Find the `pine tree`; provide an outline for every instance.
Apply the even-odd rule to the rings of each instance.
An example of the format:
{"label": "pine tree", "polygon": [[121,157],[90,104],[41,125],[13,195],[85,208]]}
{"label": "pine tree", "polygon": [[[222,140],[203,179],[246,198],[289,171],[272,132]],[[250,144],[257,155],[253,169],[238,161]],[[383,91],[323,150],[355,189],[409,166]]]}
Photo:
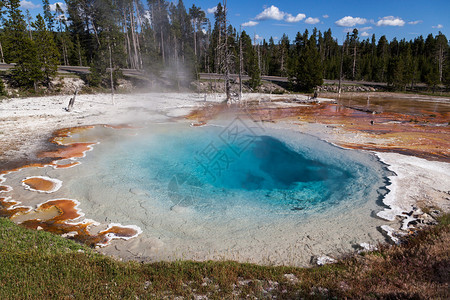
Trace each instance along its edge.
{"label": "pine tree", "polygon": [[276,76],[280,75],[280,64],[279,51],[277,46],[274,41],[273,37],[269,38],[269,43],[268,48],[269,52],[268,57],[269,55],[268,70],[268,75],[272,76]]}
{"label": "pine tree", "polygon": [[50,87],[51,79],[56,73],[60,57],[60,54],[57,48],[54,40],[53,35],[47,28],[45,24],[44,18],[39,14],[36,18],[36,22],[33,23],[32,26],[35,30],[35,37],[34,41],[37,49],[38,59],[40,63],[40,67],[44,78],[44,84],[48,87]]}
{"label": "pine tree", "polygon": [[189,16],[191,20],[193,28],[194,48],[194,53],[196,57],[198,57],[200,52],[196,50],[199,49],[197,48],[202,49],[198,47],[198,34],[200,31],[201,33],[202,27],[205,23],[206,16],[205,12],[198,7],[193,4],[191,8],[189,10]]}
{"label": "pine tree", "polygon": [[260,69],[258,65],[258,59],[256,51],[252,51],[250,54],[251,58],[250,59],[252,67],[250,67],[248,71],[248,75],[250,76],[249,85],[254,91],[259,85],[260,87],[261,83]]}
{"label": "pine tree", "polygon": [[437,86],[440,82],[439,69],[437,65],[433,64],[432,64],[425,75],[425,82],[427,85],[427,86],[431,88],[433,92],[434,93]]}
{"label": "pine tree", "polygon": [[73,43],[67,30],[67,26],[65,17],[64,12],[60,5],[56,2],[55,13],[55,18],[57,21],[57,28],[56,39],[59,50],[61,54],[61,65],[69,65],[69,60],[70,54],[73,50]]}
{"label": "pine tree", "polygon": [[312,92],[314,88],[323,84],[323,75],[321,57],[316,45],[316,35],[314,34],[308,39],[304,37],[304,40],[307,40],[306,46],[304,50],[300,55],[298,62],[293,70],[291,74],[290,79],[292,86],[295,91]]}
{"label": "pine tree", "polygon": [[282,38],[281,38],[279,46],[280,50],[280,76],[284,76],[288,75],[288,63],[287,63],[289,55],[290,41],[287,35],[283,34]]}
{"label": "pine tree", "polygon": [[389,60],[388,64],[387,73],[387,82],[388,84],[396,89],[404,88],[405,85],[404,76],[403,77],[404,71],[403,60],[402,60],[398,57],[391,57]]}
{"label": "pine tree", "polygon": [[17,86],[28,88],[33,87],[36,92],[38,84],[43,78],[43,74],[40,67],[40,63],[37,57],[37,49],[35,44],[29,37],[27,33],[24,17],[20,9],[19,10],[20,4],[19,0],[6,0],[6,6],[8,14],[8,20],[4,23],[6,56],[8,62],[15,62],[16,64],[11,72],[13,81]]}
{"label": "pine tree", "polygon": [[355,28],[352,33],[350,41],[352,50],[352,62],[353,60],[352,67],[352,80],[354,80],[356,79],[357,65],[357,52],[359,41],[358,34],[358,30]]}
{"label": "pine tree", "polygon": [[444,69],[443,72],[443,80],[442,80],[445,85],[449,90],[450,88],[450,50],[447,55],[447,59],[446,60],[447,64],[446,64]]}
{"label": "pine tree", "polygon": [[49,0],[42,0],[43,5],[44,17],[44,18],[47,23],[47,28],[51,31],[53,31],[54,23],[54,18],[51,12],[50,7]]}

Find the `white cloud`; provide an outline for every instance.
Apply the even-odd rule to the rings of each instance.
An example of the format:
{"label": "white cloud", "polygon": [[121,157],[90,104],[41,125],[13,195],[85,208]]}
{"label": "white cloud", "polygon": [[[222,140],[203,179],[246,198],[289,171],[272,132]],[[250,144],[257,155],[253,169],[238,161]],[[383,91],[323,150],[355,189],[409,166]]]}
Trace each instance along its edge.
{"label": "white cloud", "polygon": [[255,19],[258,20],[265,20],[270,19],[277,20],[281,20],[284,18],[285,14],[285,13],[279,10],[279,8],[278,8],[273,5],[268,8],[264,9],[264,11],[257,15]]}
{"label": "white cloud", "polygon": [[326,15],[321,16],[326,19],[329,18],[329,15],[325,14]]}
{"label": "white cloud", "polygon": [[343,18],[342,18],[334,23],[337,25],[343,27],[352,27],[352,26],[365,24],[368,21],[364,18],[347,16]]}
{"label": "white cloud", "polygon": [[362,32],[361,35],[363,37],[368,37],[369,35],[370,34],[366,32]]}
{"label": "white cloud", "polygon": [[309,17],[305,20],[305,23],[310,24],[316,24],[320,22],[321,21],[317,18],[313,18]]}
{"label": "white cloud", "polygon": [[408,22],[408,24],[413,25],[414,25],[424,22],[421,20],[415,20],[417,21],[412,21]]}
{"label": "white cloud", "polygon": [[257,34],[256,34],[254,38],[257,40],[263,40],[263,37],[262,37]]}
{"label": "white cloud", "polygon": [[31,2],[32,1],[21,0],[20,2],[20,6],[25,9],[33,9],[40,8],[40,6],[38,3],[37,5]]}
{"label": "white cloud", "polygon": [[405,21],[404,21],[399,17],[387,16],[382,18],[375,24],[378,26],[403,26],[405,25]]}
{"label": "white cloud", "polygon": [[277,7],[273,5],[267,8],[266,8],[259,14],[254,18],[257,20],[275,20],[279,21],[283,20],[289,23],[295,23],[300,21],[307,17],[306,16],[305,14],[300,13],[294,16],[292,14],[281,11],[278,7]]}
{"label": "white cloud", "polygon": [[243,27],[250,27],[255,26],[259,24],[259,22],[253,21],[249,21],[242,24]]}
{"label": "white cloud", "polygon": [[285,17],[285,21],[289,23],[294,23],[298,22],[302,20],[307,16],[304,14],[298,13],[295,17],[290,14],[286,14]]}
{"label": "white cloud", "polygon": [[217,6],[214,7],[210,8],[209,8],[206,10],[208,14],[214,14],[217,10]]}
{"label": "white cloud", "polygon": [[67,7],[65,3],[59,2],[57,2],[53,4],[50,4],[50,10],[52,11],[56,11],[56,4],[59,4],[60,8],[65,12],[67,9]]}
{"label": "white cloud", "polygon": [[443,28],[443,25],[439,24],[436,26],[432,26],[432,28],[440,29]]}
{"label": "white cloud", "polygon": [[371,26],[367,26],[369,27],[364,27],[357,29],[360,31],[365,31],[373,29]]}

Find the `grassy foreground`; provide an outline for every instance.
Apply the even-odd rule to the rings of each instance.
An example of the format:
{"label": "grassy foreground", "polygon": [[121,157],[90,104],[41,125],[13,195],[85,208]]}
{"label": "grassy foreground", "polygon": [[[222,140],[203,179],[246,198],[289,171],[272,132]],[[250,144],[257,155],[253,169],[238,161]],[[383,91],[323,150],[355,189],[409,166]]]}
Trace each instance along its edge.
{"label": "grassy foreground", "polygon": [[208,299],[275,298],[281,299],[306,298],[429,299],[448,299],[450,278],[450,234],[449,215],[440,219],[440,225],[424,230],[409,238],[400,246],[387,247],[383,245],[377,252],[365,253],[345,259],[338,263],[315,268],[270,267],[232,262],[199,262],[185,261],[145,264],[134,262],[121,262],[99,254],[84,246],[52,234],[40,231],[32,231],[18,226],[6,219],[0,217],[0,299],[87,299],[139,299],[172,298],[185,299],[205,299],[205,295]]}

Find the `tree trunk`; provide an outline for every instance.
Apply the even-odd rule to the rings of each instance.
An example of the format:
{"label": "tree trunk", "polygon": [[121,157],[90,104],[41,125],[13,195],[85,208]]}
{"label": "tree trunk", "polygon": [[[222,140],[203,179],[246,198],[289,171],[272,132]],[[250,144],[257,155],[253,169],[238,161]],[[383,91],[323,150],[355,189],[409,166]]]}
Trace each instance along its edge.
{"label": "tree trunk", "polygon": [[126,52],[128,56],[127,60],[128,62],[128,66],[131,68],[135,68],[134,64],[133,66],[133,61],[132,56],[130,42],[128,31],[127,21],[126,14],[126,9],[124,9],[123,14],[123,30],[126,38],[125,40],[126,48]]}
{"label": "tree trunk", "polygon": [[194,52],[196,59],[197,57],[197,42],[196,33],[197,19],[194,19],[194,23],[193,27],[194,33]]}
{"label": "tree trunk", "polygon": [[340,64],[339,80],[338,89],[338,95],[342,94],[341,93],[341,82],[342,78],[343,62],[344,54],[345,42],[342,47],[341,61]]}
{"label": "tree trunk", "polygon": [[94,30],[94,35],[95,35],[98,46],[100,47],[101,45],[98,34],[95,24],[92,24],[93,32]]}
{"label": "tree trunk", "polygon": [[164,36],[162,28],[161,28],[160,32],[161,42],[161,47],[162,59],[164,66],[165,64],[165,57],[164,42]]}
{"label": "tree trunk", "polygon": [[134,8],[132,3],[129,9],[130,19],[131,24],[130,25],[131,29],[131,33],[133,45],[134,54],[133,57],[135,68],[138,69],[140,68],[139,63],[138,52],[138,48],[136,39],[135,24],[133,12]]}
{"label": "tree trunk", "polygon": [[[136,33],[137,39],[137,47],[138,51],[137,55],[138,57],[139,69],[141,69],[143,68],[143,64],[141,51],[139,37],[139,32]],[[141,28],[141,32],[142,32],[143,24],[141,17],[136,1],[135,0],[136,13],[138,28]],[[142,38],[145,45],[145,36],[146,35],[142,34]]]}
{"label": "tree trunk", "polygon": [[78,88],[76,88],[74,94],[74,95],[69,101],[68,108],[67,106],[66,111],[71,112],[73,108],[76,96],[77,96]]}
{"label": "tree trunk", "polygon": [[82,66],[82,62],[81,51],[81,46],[79,42],[79,39],[78,42],[78,51],[79,65]]}
{"label": "tree trunk", "polygon": [[63,57],[64,64],[65,66],[68,65],[67,51],[66,47],[65,40],[64,36],[61,36],[61,38]]}
{"label": "tree trunk", "polygon": [[[160,23],[160,34],[161,42],[160,40],[161,48],[162,59],[164,66],[165,64],[165,54],[164,39],[163,28]],[[161,4],[159,0],[158,3],[158,12],[161,16]]]}
{"label": "tree trunk", "polygon": [[239,46],[239,100],[243,99],[242,98],[242,37],[241,26],[240,29]]}
{"label": "tree trunk", "polygon": [[180,87],[179,82],[178,58],[178,50],[177,39],[175,35],[173,36],[174,40],[174,57],[176,69],[174,73],[175,73],[175,78],[177,86],[177,90],[179,90]]}
{"label": "tree trunk", "polygon": [[357,51],[356,46],[356,40],[355,42],[353,54],[353,63],[352,76],[352,80],[355,80],[356,64],[356,55]]}
{"label": "tree trunk", "polygon": [[224,0],[224,28],[225,32],[224,45],[224,53],[225,79],[226,95],[227,103],[230,103],[231,99],[231,91],[229,75],[229,59],[229,54],[227,40],[228,40],[227,21],[227,9],[226,5],[228,1]]}
{"label": "tree trunk", "polygon": [[443,67],[444,55],[444,51],[441,43],[439,46],[438,60],[439,76],[439,82],[443,83],[442,82]]}
{"label": "tree trunk", "polygon": [[1,41],[0,42],[0,47],[1,61],[3,63],[5,63],[3,51]]}
{"label": "tree trunk", "polygon": [[110,71],[110,76],[111,94],[112,104],[115,105],[114,98],[114,89],[113,72],[113,68],[112,55],[112,51],[110,43],[108,45],[109,49],[109,53]]}

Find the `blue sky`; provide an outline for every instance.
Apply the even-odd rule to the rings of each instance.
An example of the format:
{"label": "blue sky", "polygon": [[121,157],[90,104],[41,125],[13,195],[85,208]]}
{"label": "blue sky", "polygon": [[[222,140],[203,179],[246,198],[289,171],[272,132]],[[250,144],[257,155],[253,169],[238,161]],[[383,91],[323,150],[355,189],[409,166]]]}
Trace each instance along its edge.
{"label": "blue sky", "polygon": [[[450,0],[400,0],[356,1],[348,0],[336,1],[314,0],[307,1],[289,0],[268,1],[252,0],[227,0],[229,19],[232,25],[239,30],[240,24],[252,36],[268,39],[272,36],[276,40],[286,33],[292,41],[298,31],[302,32],[307,28],[310,32],[315,26],[323,32],[331,27],[333,35],[341,43],[347,32],[357,27],[361,38],[371,37],[374,32],[378,40],[383,34],[390,40],[396,36],[398,40],[404,38],[408,40],[420,35],[426,36],[430,33],[436,34],[440,31],[450,38]],[[188,8],[195,4],[207,12],[207,16],[214,22],[213,9],[219,1],[209,0],[184,0],[184,4]],[[29,9],[32,15],[42,12],[42,3],[38,0],[22,0],[22,7]],[[49,0],[51,4],[58,2]]]}

